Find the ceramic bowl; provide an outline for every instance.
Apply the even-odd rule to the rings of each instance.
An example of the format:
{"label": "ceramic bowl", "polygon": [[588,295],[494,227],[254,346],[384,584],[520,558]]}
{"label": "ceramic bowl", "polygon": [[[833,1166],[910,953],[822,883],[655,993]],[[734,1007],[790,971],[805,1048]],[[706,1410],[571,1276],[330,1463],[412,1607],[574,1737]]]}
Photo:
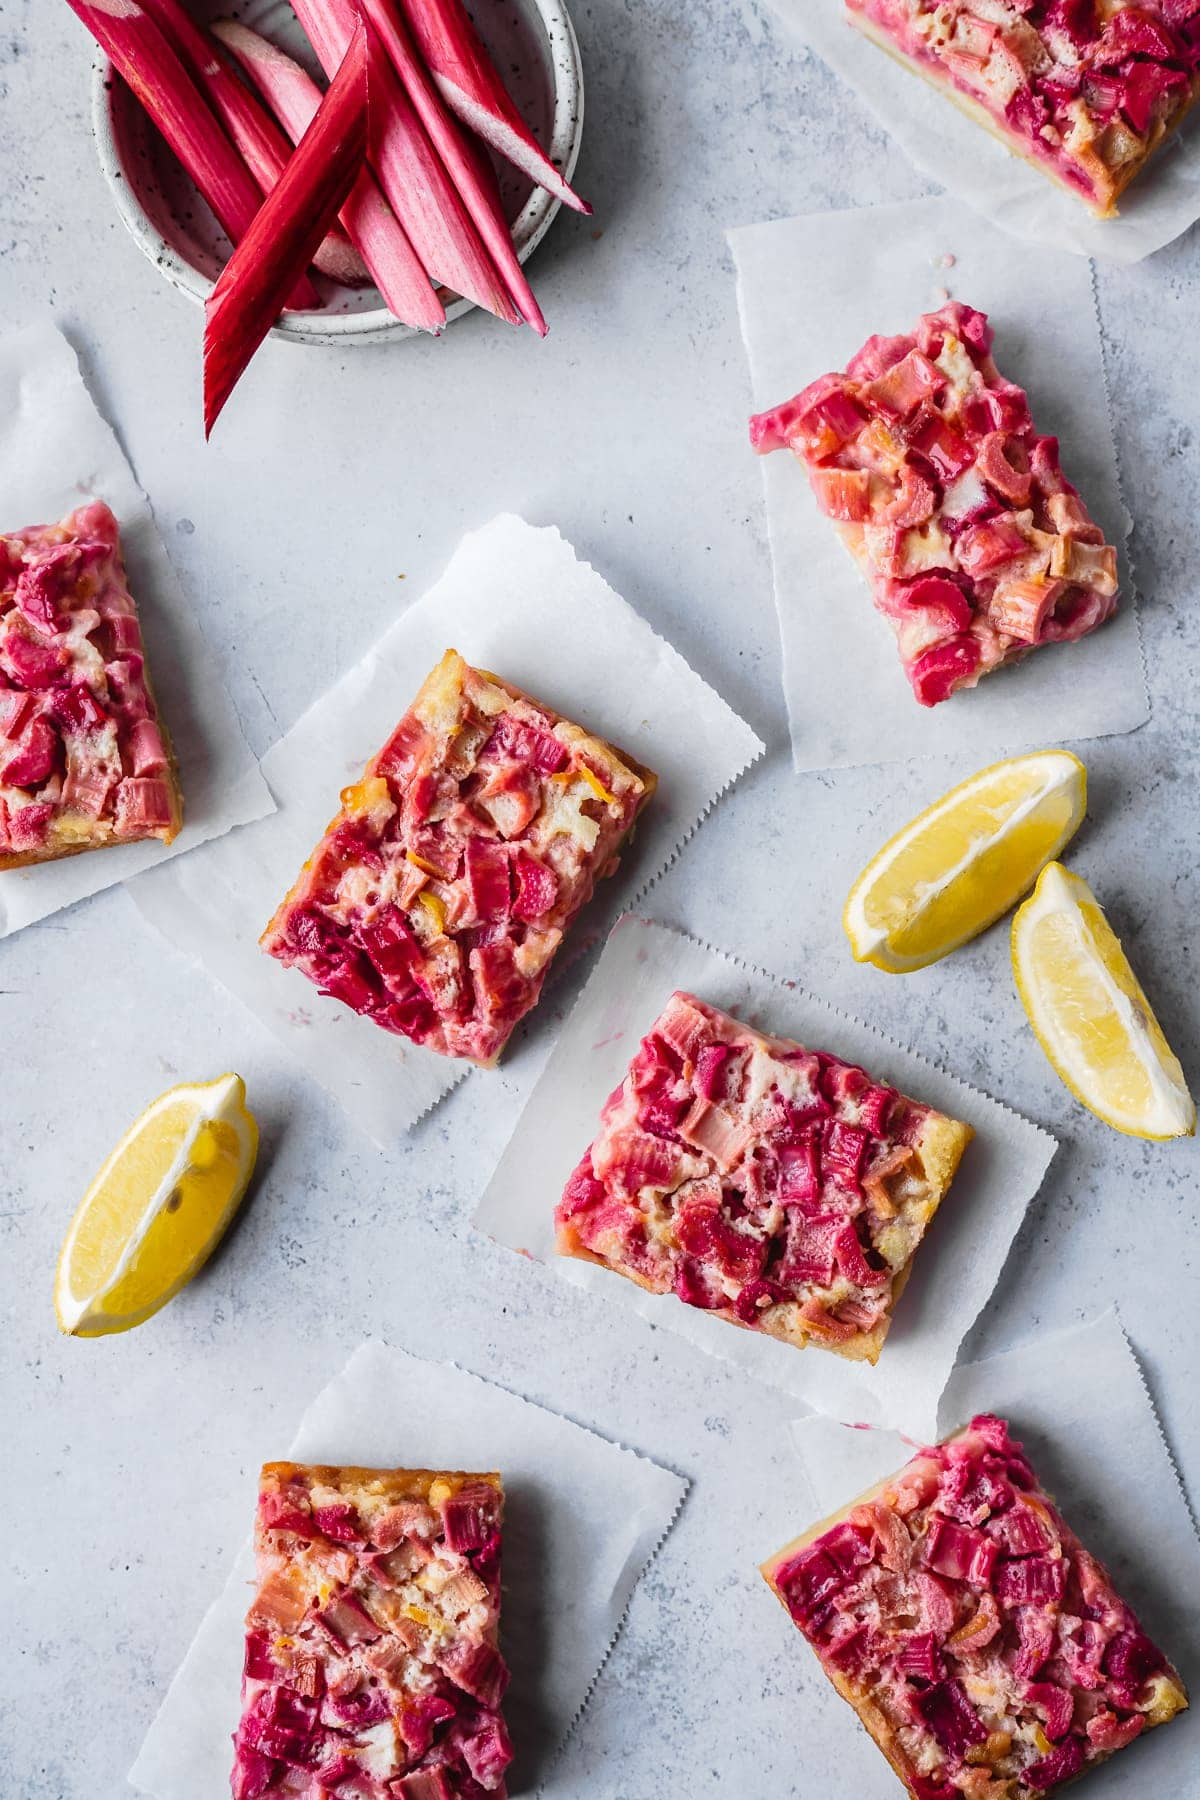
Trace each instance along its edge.
{"label": "ceramic bowl", "polygon": [[[106,58],[99,56],[92,70],[92,125],[100,162],[121,218],[138,245],[170,283],[202,305],[231,250],[227,238],[123,82],[116,80]],[[472,14],[518,106],[548,156],[570,180],[578,159],[583,127],[584,96],[578,43],[563,0],[477,0]],[[371,343],[418,335],[386,310],[375,287],[349,288],[316,276],[324,304],[319,311],[285,315],[272,335],[303,344],[342,346]],[[520,260],[524,262],[544,236],[561,203],[506,164],[498,169],[503,200]],[[286,0],[248,0],[236,10],[239,20],[282,46],[317,73],[317,67]],[[230,0],[188,0],[199,18],[216,18],[230,13]],[[469,300],[447,296],[448,322],[472,309]]]}

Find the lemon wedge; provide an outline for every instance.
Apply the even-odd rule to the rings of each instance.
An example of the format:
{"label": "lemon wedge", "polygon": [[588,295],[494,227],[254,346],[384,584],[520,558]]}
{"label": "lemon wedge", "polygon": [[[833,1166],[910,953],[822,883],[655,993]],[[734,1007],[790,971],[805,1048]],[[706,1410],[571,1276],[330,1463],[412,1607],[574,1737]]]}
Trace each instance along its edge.
{"label": "lemon wedge", "polygon": [[55,1309],[61,1331],[88,1338],[129,1329],[156,1313],[197,1273],[218,1243],[248,1186],[257,1154],[258,1127],[246,1104],[245,1084],[237,1074],[227,1074],[210,1083],[178,1085],[155,1100],[131,1126],[95,1178],[72,1221],[60,1253],[55,1286]]}
{"label": "lemon wedge", "polygon": [[1086,770],[1080,760],[1064,750],[1047,750],[1014,758],[986,767],[944,795],[887,842],[856,879],[844,907],[843,924],[855,959],[895,974],[911,971],[934,963],[993,924],[1026,893],[1045,864],[1057,856],[1077,831],[1086,811]]}
{"label": "lemon wedge", "polygon": [[1078,1099],[1106,1123],[1124,1134],[1159,1140],[1195,1134],[1196,1110],[1182,1071],[1104,913],[1087,882],[1054,861],[1043,870],[1035,890],[1012,921],[1012,955],[1017,987],[1036,1037],[1059,1076]]}

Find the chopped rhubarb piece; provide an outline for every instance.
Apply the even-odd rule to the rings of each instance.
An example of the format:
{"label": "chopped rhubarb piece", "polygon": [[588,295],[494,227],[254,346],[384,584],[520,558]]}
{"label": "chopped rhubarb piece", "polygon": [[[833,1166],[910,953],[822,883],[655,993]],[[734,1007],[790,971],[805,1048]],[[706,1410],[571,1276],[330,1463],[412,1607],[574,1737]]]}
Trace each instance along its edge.
{"label": "chopped rhubarb piece", "polygon": [[988,1740],[988,1730],[968,1700],[960,1681],[952,1680],[939,1683],[913,1695],[912,1706],[944,1752],[955,1762],[962,1762],[969,1749]]}
{"label": "chopped rhubarb piece", "polygon": [[461,0],[404,0],[405,12],[423,58],[451,109],[485,143],[565,204],[588,216],[592,206],[579,198],[536,141],[508,93]]}
{"label": "chopped rhubarb piece", "polygon": [[[1090,1556],[1049,1498],[1004,1420],[984,1414],[943,1443],[919,1450],[904,1468],[772,1557],[761,1570],[838,1689],[854,1708],[915,1800],[981,1800],[984,1795],[1039,1800],[1188,1706],[1176,1669],[1145,1636],[1105,1569]],[[1038,1572],[1022,1583],[1011,1576],[1012,1521],[1024,1514],[1039,1523]],[[1095,1644],[1082,1654],[1084,1637],[1110,1641],[1101,1672]]]}
{"label": "chopped rhubarb piece", "polygon": [[565,932],[601,876],[615,870],[619,850],[654,790],[656,777],[605,743],[450,650],[426,681],[409,712],[354,786],[345,790],[341,810],[260,940],[268,953],[375,1022],[443,1055],[467,1057],[488,1067],[496,1061],[516,1024],[536,1003],[551,961]]}
{"label": "chopped rhubarb piece", "polygon": [[[180,827],[181,800],[169,746],[148,684],[136,609],[127,587],[116,520],[106,505],[93,501],[54,525],[32,527],[0,537],[0,870],[121,842],[155,837],[170,843]],[[125,654],[106,662],[117,644]]]}
{"label": "chopped rhubarb piece", "polygon": [[[361,256],[392,314],[415,328],[436,331],[445,323],[445,311],[413,248],[368,168],[362,167],[338,216],[342,225]],[[236,59],[241,70],[262,95],[292,141],[298,145],[320,106],[321,92],[307,71],[274,45],[235,20],[221,20],[211,30]]]}
{"label": "chopped rhubarb piece", "polygon": [[[235,1800],[279,1800],[304,1792],[379,1800],[400,1795],[414,1800],[457,1800],[484,1794],[503,1800],[512,1748],[499,1709],[509,1674],[498,1647],[500,1590],[498,1552],[503,1491],[499,1475],[276,1464],[262,1469],[255,1532],[258,1589],[247,1616],[241,1719],[236,1734],[231,1786]],[[454,1548],[440,1522],[462,1495],[472,1516],[486,1519],[489,1568],[482,1580],[467,1551]],[[392,1538],[398,1521],[407,1522],[421,1548],[400,1580],[381,1580],[374,1542]]]}
{"label": "chopped rhubarb piece", "polygon": [[[1182,12],[1173,0],[1106,0],[1098,7],[1094,0],[945,0],[935,9],[925,0],[845,0],[850,19],[863,33],[943,90],[1030,163],[1059,182],[1103,218],[1115,213],[1117,200],[1200,96],[1200,31],[1195,30],[1195,8]],[[1186,34],[1171,25],[1190,21]]]}
{"label": "chopped rhubarb piece", "polygon": [[269,329],[298,269],[306,268],[346,198],[359,171],[367,143],[368,73],[376,57],[367,28],[357,25],[340,67],[312,122],[207,299],[204,350],[204,395],[205,433],[207,437],[241,375]]}
{"label": "chopped rhubarb piece", "polygon": [[[862,1070],[754,1031],[693,995],[675,993],[637,1051],[625,1079],[603,1108],[600,1131],[564,1191],[555,1216],[559,1253],[606,1266],[647,1288],[801,1347],[811,1342],[852,1358],[876,1361],[918,1246],[949,1188],[971,1129],[873,1082]],[[870,1204],[870,1186],[884,1168],[895,1176],[887,1209]]]}
{"label": "chopped rhubarb piece", "polygon": [[950,301],[940,311],[923,316],[909,337],[870,340],[841,374],[825,375],[793,399],[750,421],[751,443],[760,454],[787,447],[804,463],[819,507],[830,517],[870,583],[874,603],[893,625],[903,666],[919,704],[933,706],[1040,645],[1080,639],[1116,611],[1117,556],[1060,470],[1057,440],[1037,435],[1023,391],[1000,375],[991,356],[992,333],[984,314]]}
{"label": "chopped rhubarb piece", "polygon": [[[509,297],[505,283],[438,154],[412,100],[384,52],[372,22],[364,27],[375,51],[370,67],[371,107],[368,155],[383,191],[428,275],[509,323],[520,324],[521,316]],[[356,0],[295,0],[294,9],[327,75],[335,75],[364,16]]]}
{"label": "chopped rhubarb piece", "polygon": [[489,1541],[497,1526],[498,1512],[496,1491],[487,1484],[480,1484],[477,1488],[465,1487],[443,1501],[441,1508],[442,1527],[447,1541],[453,1549],[466,1553],[483,1548]]}

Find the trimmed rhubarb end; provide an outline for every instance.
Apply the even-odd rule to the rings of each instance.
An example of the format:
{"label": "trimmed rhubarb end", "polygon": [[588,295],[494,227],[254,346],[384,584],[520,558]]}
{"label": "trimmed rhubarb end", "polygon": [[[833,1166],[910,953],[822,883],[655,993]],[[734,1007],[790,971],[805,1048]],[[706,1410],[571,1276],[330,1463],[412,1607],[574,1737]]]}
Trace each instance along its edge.
{"label": "trimmed rhubarb end", "polygon": [[461,0],[403,0],[408,21],[422,55],[450,108],[484,142],[561,202],[587,217],[592,214],[593,206],[581,199],[537,143],[504,85]]}
{"label": "trimmed rhubarb end", "polygon": [[[68,4],[89,30],[197,186],[233,243],[238,244],[250,229],[261,203],[260,188],[170,40],[151,13],[136,0],[68,0]],[[319,306],[319,297],[302,270],[283,298],[307,309]]]}
{"label": "trimmed rhubarb end", "polygon": [[[140,0],[177,50],[246,164],[264,197],[275,186],[290,158],[294,146],[271,114],[237,75],[226,50],[211,33],[199,26],[178,0]],[[366,266],[340,231],[335,230],[314,254],[314,266],[324,275],[345,285],[362,285],[370,279]],[[307,281],[297,286],[304,298],[293,296],[293,307],[314,308],[320,306],[320,297]]]}
{"label": "trimmed rhubarb end", "polygon": [[[431,280],[438,281],[509,323],[520,324],[520,315],[509,299],[502,279],[472,222],[406,92],[384,55],[372,66],[372,102],[369,122],[368,157],[386,196]],[[327,73],[337,67],[359,15],[352,0],[294,0],[294,9]]]}
{"label": "trimmed rhubarb end", "polygon": [[376,54],[365,26],[358,23],[347,53],[309,128],[250,229],[221,274],[207,302],[204,353],[205,435],[209,435],[238,378],[270,329],[297,270],[307,266],[356,178],[366,148],[368,71]]}
{"label": "trimmed rhubarb end", "polygon": [[[445,311],[426,272],[368,168],[362,168],[340,213],[341,222],[393,316],[415,329],[438,333],[445,323]],[[276,46],[235,20],[217,21],[211,29],[264,100],[294,143],[301,139],[320,105],[321,92],[307,71]]]}

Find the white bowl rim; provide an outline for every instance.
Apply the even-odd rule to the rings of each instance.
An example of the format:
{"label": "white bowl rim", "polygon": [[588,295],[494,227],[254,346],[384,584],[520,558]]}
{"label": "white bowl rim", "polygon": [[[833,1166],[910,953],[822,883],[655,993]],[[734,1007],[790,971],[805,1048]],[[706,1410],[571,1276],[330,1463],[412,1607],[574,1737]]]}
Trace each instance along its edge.
{"label": "white bowl rim", "polygon": [[[121,220],[144,254],[173,286],[203,306],[213,286],[150,221],[123,169],[111,118],[116,75],[109,60],[100,52],[93,60],[91,75],[91,122],[100,165]],[[542,22],[550,44],[553,103],[550,140],[545,152],[569,183],[580,156],[584,115],[584,88],[578,39],[564,0],[530,0]],[[289,314],[272,329],[271,336],[308,345],[354,345],[423,335],[381,306],[369,311],[342,314],[327,312]],[[515,249],[522,264],[533,253],[561,207],[559,199],[535,185],[512,226]],[[447,323],[474,309],[474,302],[459,297],[446,306]]]}

